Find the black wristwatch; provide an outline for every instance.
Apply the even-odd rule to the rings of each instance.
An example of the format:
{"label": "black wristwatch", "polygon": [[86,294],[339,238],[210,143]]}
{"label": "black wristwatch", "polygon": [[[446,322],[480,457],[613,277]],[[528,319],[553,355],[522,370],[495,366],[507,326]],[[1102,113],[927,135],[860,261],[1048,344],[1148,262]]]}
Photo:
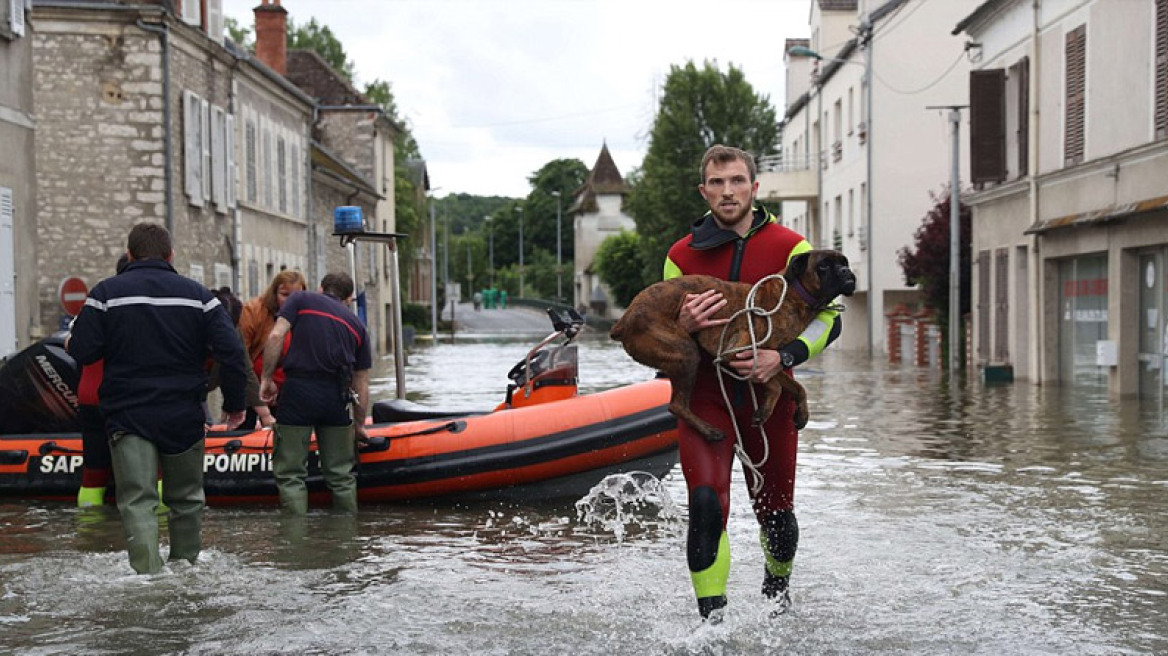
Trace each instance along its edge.
{"label": "black wristwatch", "polygon": [[784,369],[789,369],[793,367],[795,363],[794,361],[794,357],[791,353],[784,351],[780,351],[781,363]]}

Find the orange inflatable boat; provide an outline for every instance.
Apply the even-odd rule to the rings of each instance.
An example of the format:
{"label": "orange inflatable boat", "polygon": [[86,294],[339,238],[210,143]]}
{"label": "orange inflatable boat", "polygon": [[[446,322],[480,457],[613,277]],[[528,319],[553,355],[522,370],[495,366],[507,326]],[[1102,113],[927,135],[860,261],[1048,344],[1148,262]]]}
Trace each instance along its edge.
{"label": "orange inflatable boat", "polygon": [[[576,395],[577,370],[576,347],[570,343],[583,321],[551,313],[556,329],[511,370],[506,400],[490,413],[437,410],[401,400],[376,402],[368,429],[371,442],[361,448],[356,470],[361,502],[425,499],[494,499],[505,500],[579,498],[608,474],[643,470],[661,477],[677,463],[676,419],[667,411],[670,394],[669,380],[656,379],[588,395]],[[74,500],[80,483],[82,459],[81,439],[68,410],[75,412],[76,367],[52,337],[11,358],[0,370],[0,416],[17,417],[17,430],[0,434],[0,496]],[[211,505],[242,503],[277,503],[271,468],[273,433],[265,429],[253,431],[210,431],[206,440],[205,487]],[[313,503],[328,503],[314,449],[310,455],[309,489]]]}

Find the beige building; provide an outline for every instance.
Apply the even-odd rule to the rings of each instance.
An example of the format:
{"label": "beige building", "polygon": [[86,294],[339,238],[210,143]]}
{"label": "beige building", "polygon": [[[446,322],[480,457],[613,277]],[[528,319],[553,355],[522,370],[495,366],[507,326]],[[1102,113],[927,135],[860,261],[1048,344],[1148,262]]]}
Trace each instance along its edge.
{"label": "beige building", "polygon": [[36,269],[38,249],[36,237],[36,181],[34,165],[34,143],[37,126],[33,106],[32,29],[26,18],[26,3],[21,0],[0,3],[0,153],[4,153],[0,160],[0,358],[25,347],[44,334],[39,322]]}
{"label": "beige building", "polygon": [[948,34],[949,26],[977,6],[976,0],[811,0],[809,16],[810,38],[789,40],[786,45],[787,99],[782,134],[782,156],[760,160],[759,200],[782,216],[785,224],[804,235],[817,248],[837,248],[847,255],[857,276],[857,294],[845,301],[844,330],[836,346],[880,355],[888,351],[888,328],[884,316],[898,305],[919,306],[920,292],[905,285],[897,251],[913,244],[915,232],[935,202],[930,193],[945,193],[950,182],[952,157],[947,112],[929,107],[967,104],[970,61],[962,39]]}
{"label": "beige building", "polygon": [[623,309],[614,305],[613,296],[608,286],[603,283],[594,268],[594,258],[602,242],[608,237],[617,235],[623,230],[635,232],[635,221],[623,211],[624,199],[629,190],[613,160],[607,146],[603,145],[599,155],[583,186],[575,192],[574,199],[566,214],[574,220],[574,264],[573,305],[578,309],[585,309],[595,315],[604,318],[617,318]]}
{"label": "beige building", "polygon": [[977,43],[983,59],[971,76],[973,108],[972,178],[980,190],[965,200],[973,207],[973,312],[974,356],[978,365],[1012,368],[1015,378],[1036,382],[1105,387],[1114,396],[1139,396],[1161,406],[1166,401],[1168,357],[1168,152],[1168,9],[1164,2],[1097,0],[988,0],[966,15],[952,31]]}
{"label": "beige building", "polygon": [[315,103],[276,72],[223,40],[220,0],[192,2],[75,2],[36,0],[32,16],[36,28],[33,40],[34,94],[41,139],[37,142],[38,210],[37,235],[41,248],[38,260],[39,322],[43,330],[57,325],[61,315],[55,292],[58,279],[80,275],[90,286],[110,275],[130,227],[141,220],[164,223],[174,236],[176,270],[211,287],[229,286],[245,299],[260,292],[276,271],[285,268],[304,269],[308,263],[309,129]]}

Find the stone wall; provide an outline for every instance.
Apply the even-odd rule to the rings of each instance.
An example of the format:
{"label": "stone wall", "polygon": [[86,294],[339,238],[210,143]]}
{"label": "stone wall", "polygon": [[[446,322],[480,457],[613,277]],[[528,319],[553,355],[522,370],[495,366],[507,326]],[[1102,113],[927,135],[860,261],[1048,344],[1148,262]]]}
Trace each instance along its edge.
{"label": "stone wall", "polygon": [[158,38],[126,23],[76,23],[41,20],[33,37],[34,95],[38,124],[36,148],[39,261],[36,269],[41,323],[48,331],[56,327],[62,314],[55,292],[61,278],[80,275],[90,287],[112,274],[117,257],[124,251],[126,235],[133,224],[146,220],[164,222],[166,213],[161,46]]}
{"label": "stone wall", "polygon": [[11,201],[11,241],[0,239],[0,273],[4,276],[0,281],[0,357],[25,347],[41,336],[36,275],[36,255],[38,251],[35,223],[36,213],[36,181],[34,167],[34,143],[36,128],[33,109],[31,27],[27,25],[25,36],[0,34],[0,154],[0,188],[5,188],[5,202]]}

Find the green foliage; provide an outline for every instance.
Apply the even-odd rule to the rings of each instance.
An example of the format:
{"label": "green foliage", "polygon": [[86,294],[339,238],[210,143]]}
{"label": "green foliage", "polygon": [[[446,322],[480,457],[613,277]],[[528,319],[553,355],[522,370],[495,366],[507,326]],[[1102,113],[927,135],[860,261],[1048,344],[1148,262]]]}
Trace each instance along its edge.
{"label": "green foliage", "polygon": [[504,207],[516,203],[516,199],[497,196],[479,196],[463,193],[445,195],[445,197],[434,200],[438,219],[441,225],[448,226],[452,234],[463,234],[470,231],[480,230],[484,222],[484,217],[492,214]]}
{"label": "green foliage", "polygon": [[290,18],[287,22],[286,46],[290,49],[314,50],[331,66],[348,80],[352,81],[354,73],[354,65],[349,59],[341,43],[335,36],[328,26],[319,24],[315,18],[311,18],[307,24],[297,26]]}
{"label": "green foliage", "polygon": [[251,36],[251,28],[241,26],[234,18],[226,17],[224,20],[224,29],[231,41],[245,50],[250,49],[254,46],[254,42]]}
{"label": "green foliage", "polygon": [[686,234],[691,224],[708,210],[698,191],[700,160],[709,147],[719,143],[744,149],[758,157],[776,152],[778,137],[777,115],[767,96],[756,94],[740,69],[731,65],[725,74],[714,63],[706,62],[699,68],[689,61],[684,67],[673,66],[665,83],[663,96],[650,136],[649,147],[625,207],[634,219],[641,237],[643,260],[642,281],[659,280],[661,267],[669,247]]}
{"label": "green foliage", "polygon": [[[569,264],[574,258],[574,224],[566,213],[572,203],[573,193],[583,185],[589,173],[587,166],[579,159],[556,159],[546,164],[528,178],[533,188],[524,201],[525,239],[533,251],[545,251],[551,254],[554,263],[557,245],[557,207],[559,212],[561,260]],[[553,192],[560,192],[558,200]]]}
{"label": "green foliage", "polygon": [[617,235],[608,237],[600,245],[594,260],[594,264],[602,281],[609,286],[615,298],[613,299],[618,305],[627,307],[633,299],[645,286],[642,273],[646,266],[644,259],[644,251],[641,237],[636,233],[623,230]]}
{"label": "green foliage", "polygon": [[429,331],[431,324],[431,311],[428,305],[425,305],[406,302],[402,304],[402,324],[408,326],[412,326],[419,331]]}
{"label": "green foliage", "polygon": [[[936,311],[943,331],[947,332],[949,311],[950,286],[950,237],[951,195],[946,191],[943,196],[929,193],[934,202],[915,234],[913,247],[902,247],[898,253],[898,261],[903,271],[906,284],[912,286],[920,286],[926,307]],[[960,241],[959,275],[960,313],[964,315],[970,311],[971,281],[971,249],[970,245],[971,211],[967,205],[959,205],[960,236],[965,236]]]}

